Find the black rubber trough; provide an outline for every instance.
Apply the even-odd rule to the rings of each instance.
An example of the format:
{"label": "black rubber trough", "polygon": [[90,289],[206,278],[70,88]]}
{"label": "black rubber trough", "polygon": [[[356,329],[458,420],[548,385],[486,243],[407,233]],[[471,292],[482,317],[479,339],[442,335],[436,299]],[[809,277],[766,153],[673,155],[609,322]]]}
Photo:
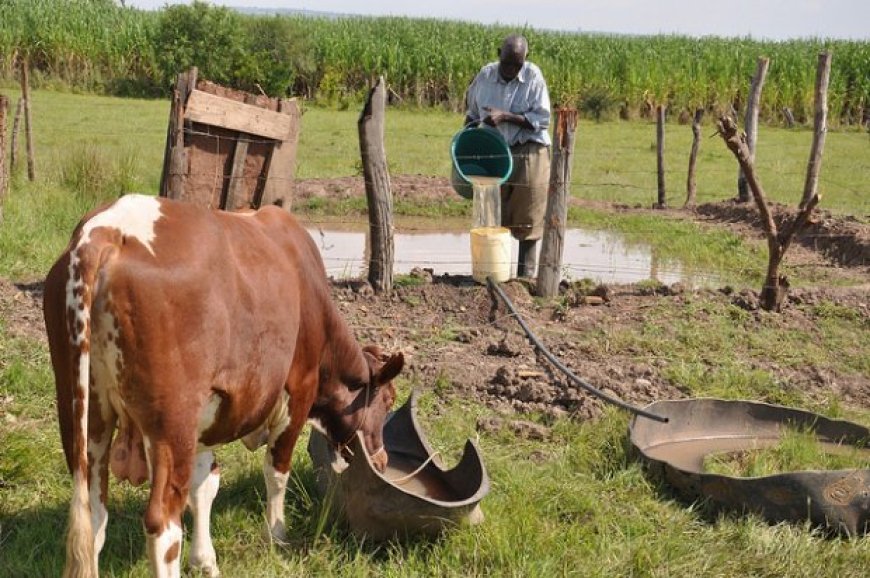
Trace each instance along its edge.
{"label": "black rubber trough", "polygon": [[384,428],[384,441],[389,460],[386,471],[382,474],[375,470],[360,433],[349,444],[353,457],[348,463],[318,431],[312,429],[308,449],[313,461],[319,488],[337,515],[345,521],[354,534],[376,540],[415,535],[436,535],[447,529],[462,524],[479,524],[483,519],[480,502],[490,489],[489,479],[478,448],[473,441],[467,440],[462,457],[455,467],[445,470],[437,452],[433,452],[416,418],[417,394],[412,392],[405,404],[389,416]]}
{"label": "black rubber trough", "polygon": [[715,399],[686,399],[654,402],[646,410],[669,419],[668,423],[661,423],[638,416],[632,418],[629,429],[631,443],[651,472],[660,476],[684,497],[693,500],[707,500],[716,508],[755,512],[770,522],[802,522],[808,519],[815,525],[851,535],[870,533],[870,469],[795,471],[760,477],[741,478],[704,472],[704,458],[710,454],[749,451],[777,445],[786,426],[811,431],[827,451],[836,452],[856,448],[862,457],[868,453],[869,429],[847,421],[830,419],[808,411],[750,401],[730,401]]}

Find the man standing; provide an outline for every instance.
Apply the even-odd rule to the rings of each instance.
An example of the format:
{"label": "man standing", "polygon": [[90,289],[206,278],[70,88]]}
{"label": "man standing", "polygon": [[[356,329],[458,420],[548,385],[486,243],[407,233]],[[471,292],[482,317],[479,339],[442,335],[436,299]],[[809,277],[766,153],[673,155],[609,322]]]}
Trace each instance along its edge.
{"label": "man standing", "polygon": [[550,101],[546,83],[538,66],[526,60],[528,53],[527,39],[519,35],[509,35],[503,42],[498,54],[500,60],[485,65],[471,83],[466,96],[466,125],[482,122],[498,129],[509,145],[513,159],[513,172],[501,188],[502,222],[519,241],[517,277],[531,277],[535,275],[538,239],[542,238],[550,171],[550,138],[547,131],[550,120]]}

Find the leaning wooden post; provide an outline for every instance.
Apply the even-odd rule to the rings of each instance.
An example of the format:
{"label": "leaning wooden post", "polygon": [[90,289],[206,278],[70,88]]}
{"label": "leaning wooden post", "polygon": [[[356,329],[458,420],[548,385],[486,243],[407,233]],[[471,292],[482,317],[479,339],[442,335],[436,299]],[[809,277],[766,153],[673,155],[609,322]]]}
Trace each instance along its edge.
{"label": "leaning wooden post", "polygon": [[701,120],[704,112],[702,108],[697,108],[695,112],[692,125],[693,141],[690,154],[687,178],[687,196],[684,204],[684,208],[690,208],[695,206],[696,202],[696,191],[697,191],[695,171],[701,136]]}
{"label": "leaning wooden post", "polygon": [[[756,146],[760,98],[769,64],[769,59],[765,57],[760,57],[757,62],[757,69],[751,83],[744,123],[744,128],[750,155],[750,160],[754,161]],[[750,197],[745,176],[741,168],[738,174],[738,202],[748,202]]]}
{"label": "leaning wooden post", "polygon": [[375,86],[371,89],[358,121],[359,138],[368,207],[371,245],[368,279],[375,291],[379,293],[391,291],[393,278],[393,267],[394,245],[392,215],[392,198],[384,142],[386,91],[384,79],[380,76]]}
{"label": "leaning wooden post", "polygon": [[7,115],[9,107],[9,98],[4,95],[0,95],[0,224],[2,224],[4,217],[4,207],[8,184],[8,172],[6,162],[6,139]]}
{"label": "leaning wooden post", "polygon": [[24,101],[24,121],[26,142],[28,178],[32,181],[35,180],[35,158],[32,129],[31,110],[31,103],[29,85],[29,65],[27,59],[22,59],[21,64],[21,81],[22,97]]}
{"label": "leaning wooden post", "polygon": [[557,109],[556,112],[549,191],[545,216],[543,237],[537,283],[537,295],[543,297],[552,297],[557,295],[561,277],[562,260],[567,214],[567,200],[569,195],[573,154],[577,121],[577,111],[573,109]]}
{"label": "leaning wooden post", "polygon": [[787,278],[778,274],[778,268],[794,236],[802,230],[820,199],[818,195],[814,195],[806,205],[800,209],[794,220],[779,232],[768,206],[767,200],[759,179],[756,175],[748,146],[746,134],[738,134],[736,123],[730,118],[721,116],[718,124],[719,132],[728,148],[732,151],[746,176],[747,184],[756,202],[761,219],[761,223],[766,235],[769,251],[768,269],[760,297],[760,304],[763,309],[771,311],[779,311],[788,291],[789,285]]}
{"label": "leaning wooden post", "polygon": [[657,110],[657,126],[656,130],[657,144],[657,173],[658,195],[658,201],[654,208],[663,209],[667,207],[666,197],[664,147],[665,147],[665,132],[664,128],[665,122],[665,109],[664,105],[658,105]]}
{"label": "leaning wooden post", "polygon": [[827,130],[827,114],[828,110],[827,93],[830,78],[831,60],[831,53],[827,51],[819,54],[815,87],[814,133],[808,165],[804,189],[800,207],[805,207],[816,194],[819,174],[822,162],[822,156]]}

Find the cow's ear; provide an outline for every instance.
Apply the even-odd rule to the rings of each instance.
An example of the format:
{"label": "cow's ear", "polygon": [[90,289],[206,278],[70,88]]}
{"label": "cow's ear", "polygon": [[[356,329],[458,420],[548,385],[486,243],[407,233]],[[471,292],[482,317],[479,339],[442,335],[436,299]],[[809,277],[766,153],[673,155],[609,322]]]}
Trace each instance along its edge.
{"label": "cow's ear", "polygon": [[379,371],[376,380],[377,384],[381,385],[389,382],[397,376],[401,371],[404,365],[404,358],[403,353],[400,352],[391,356]]}

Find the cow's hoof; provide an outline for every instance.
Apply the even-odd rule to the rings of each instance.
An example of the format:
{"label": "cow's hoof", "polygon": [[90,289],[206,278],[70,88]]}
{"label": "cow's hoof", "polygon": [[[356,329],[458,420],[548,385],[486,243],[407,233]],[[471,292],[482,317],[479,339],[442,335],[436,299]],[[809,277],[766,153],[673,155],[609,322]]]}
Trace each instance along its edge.
{"label": "cow's hoof", "polygon": [[273,543],[279,545],[285,545],[288,543],[286,530],[284,524],[280,522],[276,522],[272,527],[267,529],[266,534],[266,538]]}
{"label": "cow's hoof", "polygon": [[190,567],[194,574],[194,575],[205,576],[209,578],[216,578],[221,575],[214,556],[210,558],[196,559],[190,559]]}

